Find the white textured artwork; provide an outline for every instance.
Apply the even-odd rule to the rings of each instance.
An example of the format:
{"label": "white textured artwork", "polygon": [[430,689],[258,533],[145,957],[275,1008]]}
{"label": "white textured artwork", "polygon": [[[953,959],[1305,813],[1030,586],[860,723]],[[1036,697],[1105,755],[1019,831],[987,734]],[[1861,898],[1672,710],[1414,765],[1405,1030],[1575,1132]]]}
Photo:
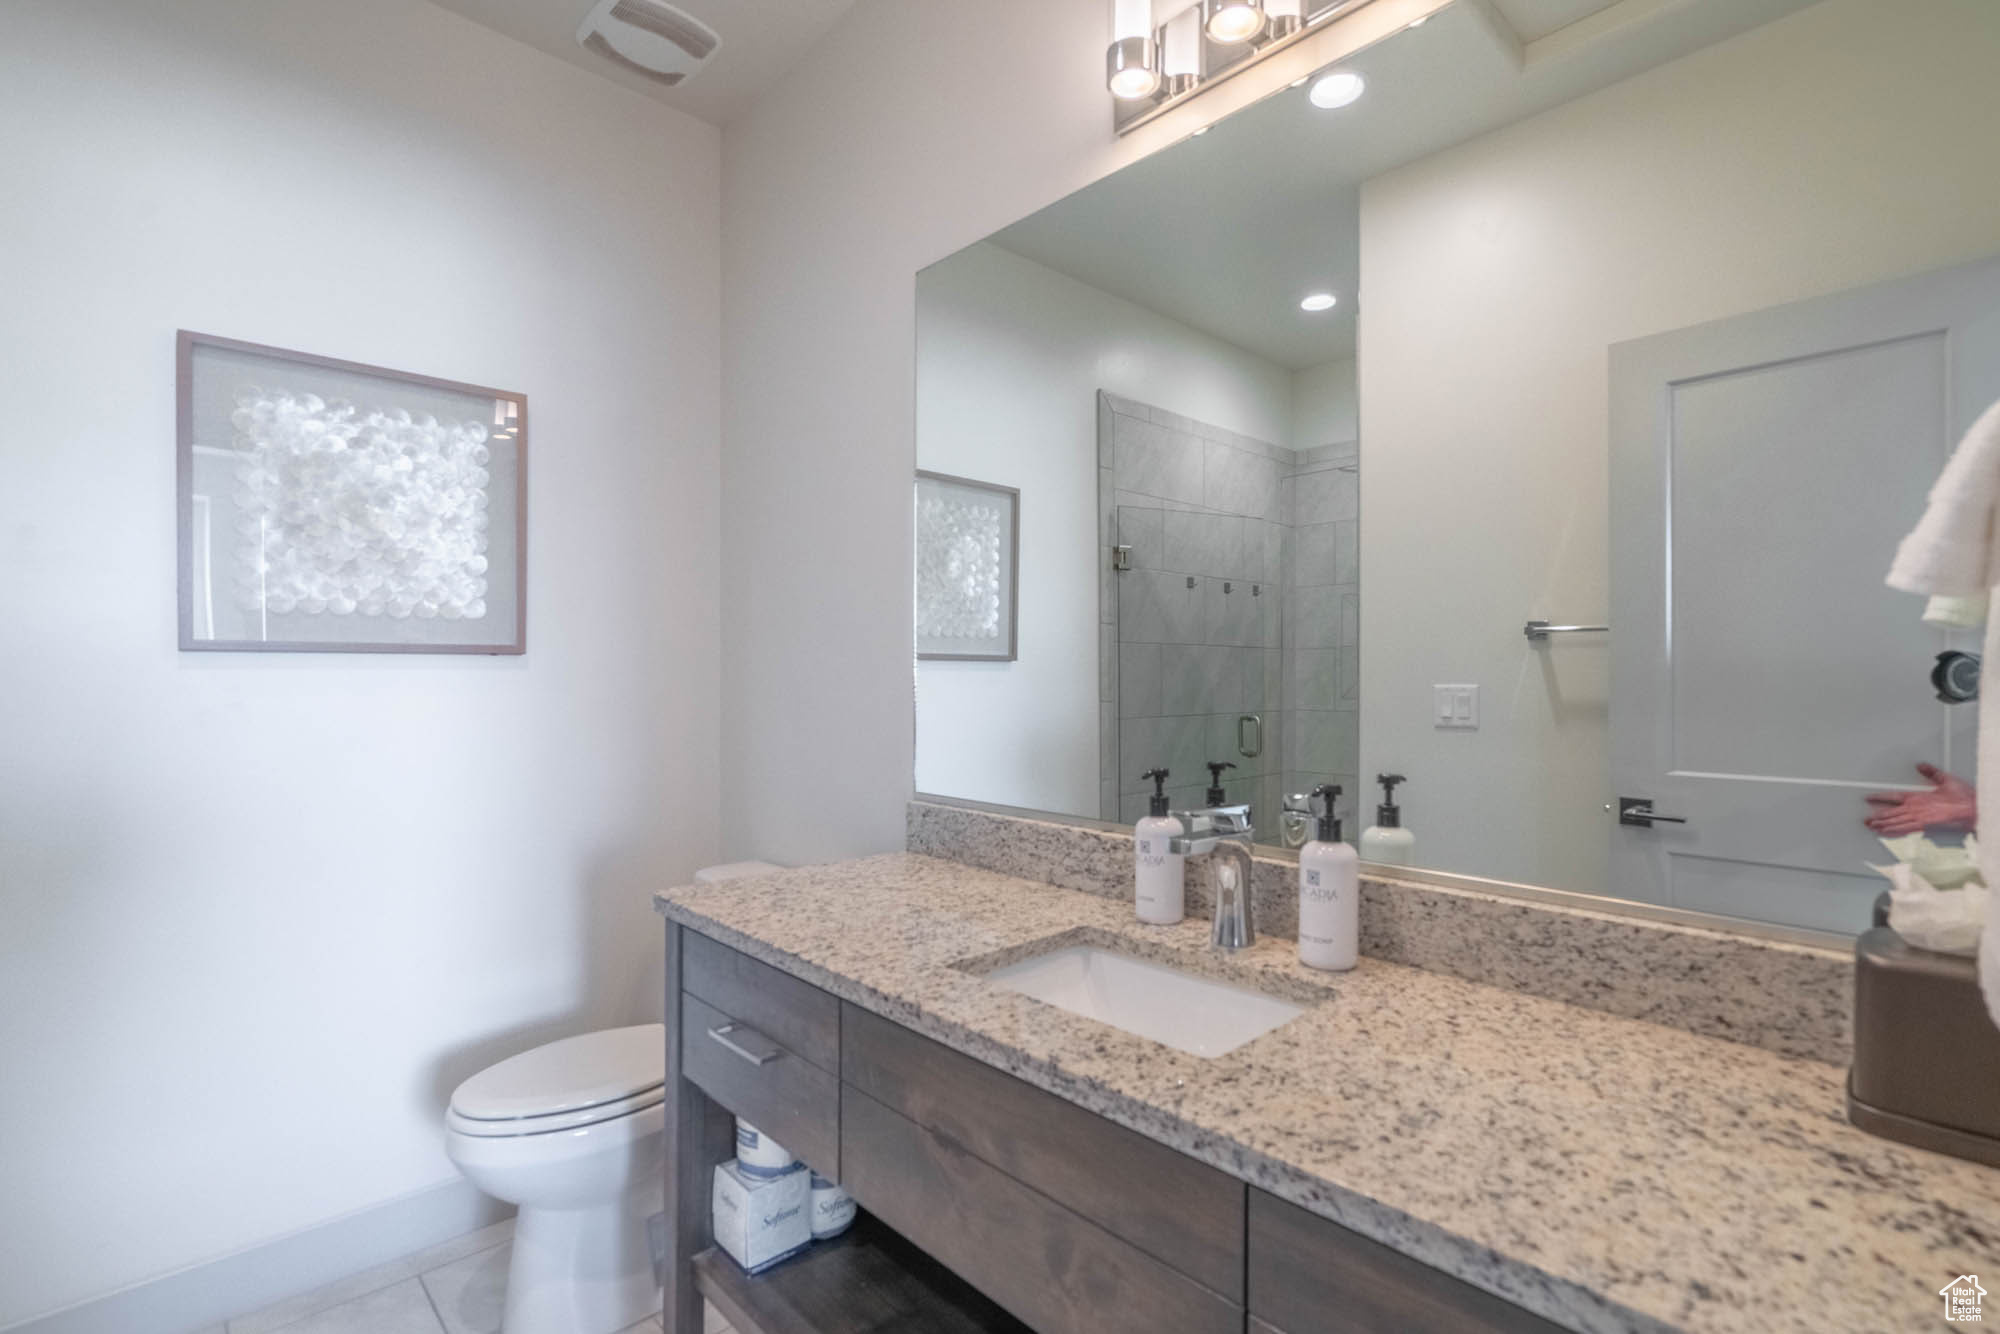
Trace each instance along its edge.
{"label": "white textured artwork", "polygon": [[919,651],[931,656],[1010,658],[1013,653],[1013,551],[1016,497],[1012,491],[930,475],[918,478],[916,510],[916,614]]}
{"label": "white textured artwork", "polygon": [[447,421],[402,410],[360,410],[313,394],[251,388],[238,393],[234,413],[237,602],[247,611],[478,620],[487,614],[489,431],[480,421]]}

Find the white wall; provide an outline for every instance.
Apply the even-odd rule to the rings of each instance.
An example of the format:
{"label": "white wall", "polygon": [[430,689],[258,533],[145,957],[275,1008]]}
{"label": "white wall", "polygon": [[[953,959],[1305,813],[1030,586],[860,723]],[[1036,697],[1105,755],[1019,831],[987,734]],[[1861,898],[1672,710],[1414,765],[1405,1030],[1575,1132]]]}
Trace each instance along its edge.
{"label": "white wall", "polygon": [[[1063,0],[939,4],[932,0],[862,0],[805,61],[724,133],[724,834],[730,851],[795,862],[901,847],[913,757],[910,474],[913,466],[914,277],[917,271],[1128,161],[1436,7],[1438,0],[1380,0],[1220,87],[1191,106],[1122,141],[1112,136],[1102,63],[1109,9]],[[967,96],[962,64],[937,55],[976,49],[982,68],[1006,70],[1005,96]],[[804,777],[811,800],[791,800]]]}
{"label": "white wall", "polygon": [[1101,389],[1273,443],[1290,440],[1292,374],[1274,363],[986,242],[926,269],[917,279],[917,466],[1021,489],[1019,661],[1008,663],[922,662],[917,668],[916,787],[921,791],[1096,818],[1099,807],[1099,469],[1097,391]]}
{"label": "white wall", "polygon": [[1353,442],[1358,433],[1357,388],[1357,364],[1355,358],[1347,358],[1297,370],[1293,376],[1293,448],[1303,451],[1329,444]]}
{"label": "white wall", "polygon": [[[1529,617],[1618,623],[1606,597],[1606,351],[1609,344],[2000,251],[2000,7],[1983,0],[1825,0],[1788,18],[1365,184],[1362,197],[1360,376],[1365,502],[1362,506],[1364,773],[1391,767],[1411,776],[1401,795],[1425,865],[1590,891],[1606,888],[1606,653],[1602,642],[1570,640],[1538,656],[1519,631]],[[1430,723],[1430,686],[1438,682],[1480,682],[1484,717],[1478,733],[1436,732]]]}
{"label": "white wall", "polygon": [[[659,946],[647,893],[714,857],[717,807],[719,135],[705,126],[422,3],[31,0],[0,7],[0,378],[7,386],[0,494],[0,839],[0,1138],[11,1147],[0,1225],[0,1326],[454,1178],[441,1146],[441,1105],[456,1080],[523,1043],[654,1012]],[[184,327],[526,391],[531,403],[530,651],[522,658],[182,654],[175,651],[174,329]]]}

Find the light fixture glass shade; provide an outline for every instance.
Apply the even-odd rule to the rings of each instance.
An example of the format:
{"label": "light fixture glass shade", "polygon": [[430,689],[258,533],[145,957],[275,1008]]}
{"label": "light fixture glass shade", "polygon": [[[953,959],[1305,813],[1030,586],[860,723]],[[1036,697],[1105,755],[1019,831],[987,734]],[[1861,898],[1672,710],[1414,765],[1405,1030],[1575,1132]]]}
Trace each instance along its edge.
{"label": "light fixture glass shade", "polygon": [[1185,92],[1194,87],[1200,78],[1203,40],[1201,5],[1190,5],[1167,21],[1160,31],[1160,69],[1169,96]]}
{"label": "light fixture glass shade", "polygon": [[1128,37],[1152,37],[1154,28],[1152,0],[1111,0],[1112,21],[1111,38],[1113,44]]}
{"label": "light fixture glass shade", "polygon": [[1361,74],[1351,71],[1337,70],[1319,77],[1309,89],[1309,99],[1314,106],[1324,109],[1336,109],[1350,105],[1361,97],[1365,89],[1365,82]]}
{"label": "light fixture glass shade", "polygon": [[1152,38],[1143,36],[1127,36],[1114,41],[1107,50],[1107,87],[1114,97],[1123,100],[1135,100],[1151,96],[1160,86],[1158,51]]}
{"label": "light fixture glass shade", "polygon": [[1232,45],[1252,40],[1264,30],[1266,18],[1262,0],[1203,0],[1204,27],[1209,38],[1219,44]]}

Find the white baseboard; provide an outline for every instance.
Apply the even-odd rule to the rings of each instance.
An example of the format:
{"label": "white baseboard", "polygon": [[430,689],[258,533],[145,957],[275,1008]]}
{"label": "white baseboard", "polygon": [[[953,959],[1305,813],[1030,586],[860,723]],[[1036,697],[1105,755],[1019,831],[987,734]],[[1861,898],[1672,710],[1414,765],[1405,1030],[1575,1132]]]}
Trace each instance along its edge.
{"label": "white baseboard", "polygon": [[189,1334],[503,1220],[512,1208],[483,1194],[461,1178],[430,1187],[207,1263],[199,1264],[0,1329],[0,1334]]}

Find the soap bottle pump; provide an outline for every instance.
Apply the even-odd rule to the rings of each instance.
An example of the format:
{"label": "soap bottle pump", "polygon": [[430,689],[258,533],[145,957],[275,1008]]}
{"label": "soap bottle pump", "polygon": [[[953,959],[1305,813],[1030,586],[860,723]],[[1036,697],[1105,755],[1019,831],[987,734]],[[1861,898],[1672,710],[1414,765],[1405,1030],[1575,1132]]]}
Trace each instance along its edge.
{"label": "soap bottle pump", "polygon": [[1233,762],[1219,762],[1211,761],[1205,766],[1210,770],[1211,782],[1205,794],[1205,805],[1211,809],[1229,804],[1223,785],[1222,776],[1224,770],[1233,769],[1237,767]]}
{"label": "soap bottle pump", "polygon": [[1413,856],[1414,834],[1402,826],[1399,808],[1394,799],[1394,787],[1407,780],[1401,774],[1378,774],[1377,781],[1382,786],[1384,799],[1377,809],[1377,823],[1364,831],[1359,842],[1360,860],[1393,865],[1410,865]]}
{"label": "soap bottle pump", "polygon": [[1354,967],[1358,957],[1358,859],[1356,851],[1341,841],[1341,822],[1336,812],[1336,802],[1342,791],[1340,785],[1322,784],[1311,793],[1317,819],[1316,837],[1299,851],[1298,949],[1301,962],[1310,967],[1340,972]]}
{"label": "soap bottle pump", "polygon": [[1185,855],[1173,848],[1172,841],[1184,833],[1181,822],[1169,815],[1169,800],[1163,788],[1170,771],[1161,767],[1143,773],[1142,779],[1153,781],[1156,789],[1149,799],[1149,814],[1135,823],[1135,903],[1138,920],[1152,924],[1173,924],[1182,921],[1185,913]]}

